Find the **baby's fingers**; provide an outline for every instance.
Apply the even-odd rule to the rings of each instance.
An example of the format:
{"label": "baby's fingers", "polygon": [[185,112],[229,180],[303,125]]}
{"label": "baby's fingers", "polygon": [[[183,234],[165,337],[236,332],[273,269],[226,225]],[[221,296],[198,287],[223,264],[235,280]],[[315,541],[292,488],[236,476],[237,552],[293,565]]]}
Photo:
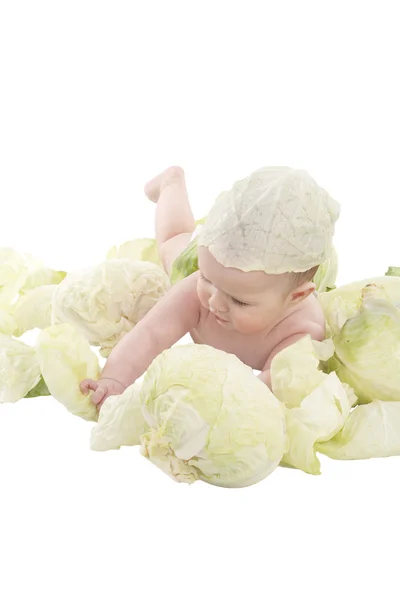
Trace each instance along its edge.
{"label": "baby's fingers", "polygon": [[90,391],[96,391],[98,387],[98,382],[91,379],[84,379],[80,384],[80,389],[81,393],[85,395]]}
{"label": "baby's fingers", "polygon": [[103,384],[99,384],[99,382],[91,379],[84,379],[80,384],[80,389],[82,394],[86,395],[90,391],[94,392],[93,393],[91,398],[91,402],[99,409],[100,409],[108,394],[108,389],[107,385]]}
{"label": "baby's fingers", "polygon": [[92,403],[96,405],[98,409],[100,407],[108,392],[108,390],[107,386],[105,386],[99,385],[93,394],[91,398]]}

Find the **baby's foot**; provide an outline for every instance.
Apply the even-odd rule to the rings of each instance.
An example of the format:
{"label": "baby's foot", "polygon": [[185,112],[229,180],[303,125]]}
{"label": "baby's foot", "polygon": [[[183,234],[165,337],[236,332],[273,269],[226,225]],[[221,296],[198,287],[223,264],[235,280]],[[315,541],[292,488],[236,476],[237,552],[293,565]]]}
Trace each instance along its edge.
{"label": "baby's foot", "polygon": [[160,194],[164,187],[171,183],[184,178],[184,172],[182,168],[177,166],[173,166],[168,168],[157,176],[151,180],[145,185],[144,190],[145,194],[151,201],[156,202],[158,201]]}

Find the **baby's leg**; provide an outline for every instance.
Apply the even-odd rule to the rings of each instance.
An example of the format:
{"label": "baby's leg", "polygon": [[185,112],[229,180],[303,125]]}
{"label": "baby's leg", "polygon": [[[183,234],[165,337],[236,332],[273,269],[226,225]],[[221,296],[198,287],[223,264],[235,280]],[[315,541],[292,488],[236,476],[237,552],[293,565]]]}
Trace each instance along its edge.
{"label": "baby's leg", "polygon": [[155,219],[155,231],[159,254],[165,270],[169,276],[174,261],[188,245],[195,227],[195,220],[189,204],[183,169],[179,167],[170,167],[145,185],[145,193],[148,198],[157,204]]}

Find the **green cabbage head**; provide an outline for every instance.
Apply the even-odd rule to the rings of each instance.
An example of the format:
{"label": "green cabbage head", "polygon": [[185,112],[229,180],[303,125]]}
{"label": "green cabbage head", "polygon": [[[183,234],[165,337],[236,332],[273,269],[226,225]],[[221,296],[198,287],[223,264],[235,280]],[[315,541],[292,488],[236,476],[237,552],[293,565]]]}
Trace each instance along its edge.
{"label": "green cabbage head", "polygon": [[92,268],[88,268],[76,273],[71,273],[56,287],[52,304],[52,324],[69,323],[73,325],[86,337],[90,344],[101,347],[100,354],[105,357],[109,355],[112,349],[122,337],[136,325],[166,292],[170,286],[169,278],[162,268],[151,262],[136,261],[125,258],[115,258],[106,261]]}
{"label": "green cabbage head", "polygon": [[175,480],[190,483],[200,479],[211,484],[226,487],[242,487],[257,483],[271,473],[279,464],[287,446],[283,407],[265,384],[255,377],[251,368],[245,365],[235,356],[204,345],[180,345],[165,351],[153,361],[145,375],[141,389],[142,413],[150,429],[141,436],[141,453]]}
{"label": "green cabbage head", "polygon": [[329,440],[341,430],[350,414],[351,408],[357,400],[353,390],[346,384],[341,382],[335,373],[326,374],[321,369],[321,361],[325,361],[331,357],[334,350],[332,340],[320,342],[314,340],[308,335],[275,355],[271,365],[272,388],[275,396],[284,404],[289,446],[283,457],[282,464],[300,469],[312,475],[320,474],[320,462],[316,455],[318,443]]}
{"label": "green cabbage head", "polygon": [[[89,342],[75,327],[67,323],[49,327],[39,333],[35,348],[36,354],[43,380],[49,393],[65,407],[71,413],[89,421],[97,421],[98,417],[97,409],[92,403],[89,395],[82,395],[79,385],[83,379],[90,378],[96,380],[100,377],[100,368],[98,358],[90,347]],[[39,391],[34,395],[39,395]]]}
{"label": "green cabbage head", "polygon": [[[360,290],[358,285],[354,284],[354,291],[350,298],[349,285],[346,291],[349,295],[339,296],[340,288],[327,294],[336,294],[338,302],[327,302],[328,306],[334,306],[332,314],[325,313],[331,320],[335,353],[327,362],[325,368],[327,372],[335,371],[340,380],[351,386],[358,397],[360,403],[367,403],[374,400],[393,401],[400,401],[400,310],[396,305],[400,299],[400,279],[395,277],[385,277],[382,285],[378,285],[379,278],[373,283],[368,284]],[[344,322],[338,332],[338,326],[343,320]]]}
{"label": "green cabbage head", "polygon": [[327,326],[327,331],[330,337],[334,336],[340,332],[343,326],[349,318],[354,317],[360,309],[362,304],[362,291],[367,285],[376,284],[384,289],[389,301],[395,305],[400,306],[400,277],[392,276],[378,276],[380,277],[370,278],[350,283],[336,288],[328,292],[319,293],[319,301],[323,310]]}

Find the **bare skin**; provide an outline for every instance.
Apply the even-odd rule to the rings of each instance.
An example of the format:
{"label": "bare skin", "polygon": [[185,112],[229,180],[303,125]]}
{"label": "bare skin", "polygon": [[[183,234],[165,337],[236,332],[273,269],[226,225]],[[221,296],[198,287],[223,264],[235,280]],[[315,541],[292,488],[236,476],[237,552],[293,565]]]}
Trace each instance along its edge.
{"label": "bare skin", "polygon": [[[121,393],[147,370],[154,358],[164,350],[172,346],[188,332],[194,342],[208,345],[233,354],[252,368],[261,371],[259,378],[271,388],[270,369],[271,361],[278,352],[309,334],[312,338],[320,341],[325,338],[325,323],[323,313],[317,298],[313,294],[316,286],[309,281],[288,294],[284,276],[266,274],[262,272],[245,272],[223,266],[217,262],[205,247],[198,247],[199,271],[175,285],[117,345],[110,355],[99,381],[85,380],[80,384],[82,393],[93,392],[92,400],[99,409],[108,396]],[[178,167],[171,167],[146,184],[145,191],[148,198],[156,203],[155,230],[159,253],[165,270],[170,275],[173,263],[190,242],[195,226],[195,221],[189,204],[183,170]]]}

